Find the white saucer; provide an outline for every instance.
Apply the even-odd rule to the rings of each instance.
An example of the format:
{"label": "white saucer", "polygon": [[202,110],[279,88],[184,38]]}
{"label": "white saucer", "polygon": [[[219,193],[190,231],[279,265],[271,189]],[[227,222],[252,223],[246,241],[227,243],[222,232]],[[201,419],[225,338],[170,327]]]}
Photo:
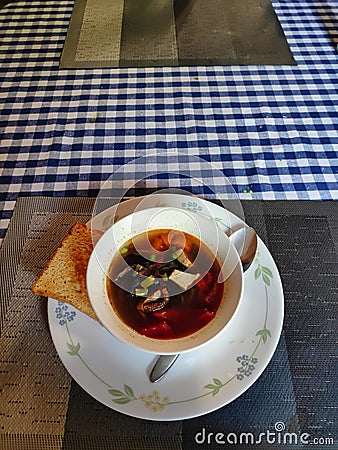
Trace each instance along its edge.
{"label": "white saucer", "polygon": [[[236,319],[215,340],[199,349],[181,355],[166,377],[156,384],[149,383],[148,375],[155,357],[150,354],[132,348],[114,338],[97,322],[68,305],[49,299],[48,304],[48,317],[51,334],[57,351],[65,367],[77,383],[94,398],[111,408],[122,413],[139,418],[162,421],[185,419],[202,415],[226,405],[241,395],[258,379],[268,364],[277,346],[282,328],[284,304],[283,291],[279,273],[272,257],[263,242],[259,239],[257,255],[252,267],[245,273],[244,297]],[[228,226],[234,227],[242,223],[240,219],[217,205],[204,200],[195,201],[184,195],[161,194],[161,205],[180,207],[193,210],[208,217],[224,229]],[[116,207],[112,207],[97,215],[92,221],[92,226],[103,231],[110,226]],[[119,209],[119,218],[133,212],[143,197],[125,201]]]}

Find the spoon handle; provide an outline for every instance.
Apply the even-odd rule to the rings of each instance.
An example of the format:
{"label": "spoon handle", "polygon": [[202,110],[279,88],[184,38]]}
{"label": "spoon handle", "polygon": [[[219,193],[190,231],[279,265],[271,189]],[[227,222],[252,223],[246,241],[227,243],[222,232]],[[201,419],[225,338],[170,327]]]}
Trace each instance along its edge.
{"label": "spoon handle", "polygon": [[167,372],[170,368],[175,362],[179,355],[180,354],[175,354],[171,355],[159,355],[155,362],[154,366],[149,376],[149,380],[153,383],[154,383],[160,380]]}

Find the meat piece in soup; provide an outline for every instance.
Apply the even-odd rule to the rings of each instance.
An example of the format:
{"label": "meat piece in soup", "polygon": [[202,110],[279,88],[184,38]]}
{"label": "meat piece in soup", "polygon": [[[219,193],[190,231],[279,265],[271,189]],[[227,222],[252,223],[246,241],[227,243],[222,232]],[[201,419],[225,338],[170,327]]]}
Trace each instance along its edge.
{"label": "meat piece in soup", "polygon": [[[214,318],[223,297],[224,284],[217,281],[220,270],[220,264],[205,244],[195,237],[183,232],[184,240],[176,238],[176,231],[168,229],[162,229],[143,233],[130,240],[120,249],[119,254],[112,261],[107,278],[107,291],[112,307],[123,322],[128,326],[139,333],[152,338],[161,339],[174,339],[190,335],[206,325]],[[172,256],[169,260],[164,255],[168,256],[168,250]]]}

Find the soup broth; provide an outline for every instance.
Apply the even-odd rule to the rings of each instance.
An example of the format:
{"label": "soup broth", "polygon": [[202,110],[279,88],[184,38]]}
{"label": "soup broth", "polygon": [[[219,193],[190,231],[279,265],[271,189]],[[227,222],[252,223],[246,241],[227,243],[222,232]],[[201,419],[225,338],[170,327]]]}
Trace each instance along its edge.
{"label": "soup broth", "polygon": [[[179,233],[169,229],[161,229],[140,234],[129,241],[120,248],[119,253],[112,261],[107,278],[107,290],[110,303],[117,314],[125,324],[142,335],[158,339],[171,339],[180,338],[191,334],[203,327],[214,318],[223,296],[224,284],[217,281],[220,270],[220,265],[210,250],[197,238],[186,233]],[[172,256],[169,260],[163,256],[168,254],[168,250]]]}

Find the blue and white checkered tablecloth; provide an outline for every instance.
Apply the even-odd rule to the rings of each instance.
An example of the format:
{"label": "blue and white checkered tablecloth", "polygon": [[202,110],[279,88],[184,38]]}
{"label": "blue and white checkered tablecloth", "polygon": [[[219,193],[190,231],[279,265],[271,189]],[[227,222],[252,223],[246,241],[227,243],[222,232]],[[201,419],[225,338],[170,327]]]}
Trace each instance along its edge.
{"label": "blue and white checkered tablecloth", "polygon": [[[1,238],[5,234],[17,197],[25,195],[76,196],[96,195],[103,183],[113,172],[134,159],[154,151],[179,150],[165,169],[151,165],[134,168],[151,173],[162,171],[169,173],[184,166],[185,154],[197,156],[211,163],[228,178],[241,199],[337,199],[338,137],[338,59],[337,55],[338,33],[338,4],[333,0],[274,0],[273,4],[298,66],[226,66],[167,68],[59,70],[58,66],[73,6],[73,1],[35,1],[11,2],[0,11],[2,130],[1,151]],[[197,164],[191,171],[204,177],[216,192],[222,179],[204,172]],[[177,186],[185,185],[187,180],[176,176],[169,184]],[[125,174],[133,174],[133,164],[128,164]]]}

